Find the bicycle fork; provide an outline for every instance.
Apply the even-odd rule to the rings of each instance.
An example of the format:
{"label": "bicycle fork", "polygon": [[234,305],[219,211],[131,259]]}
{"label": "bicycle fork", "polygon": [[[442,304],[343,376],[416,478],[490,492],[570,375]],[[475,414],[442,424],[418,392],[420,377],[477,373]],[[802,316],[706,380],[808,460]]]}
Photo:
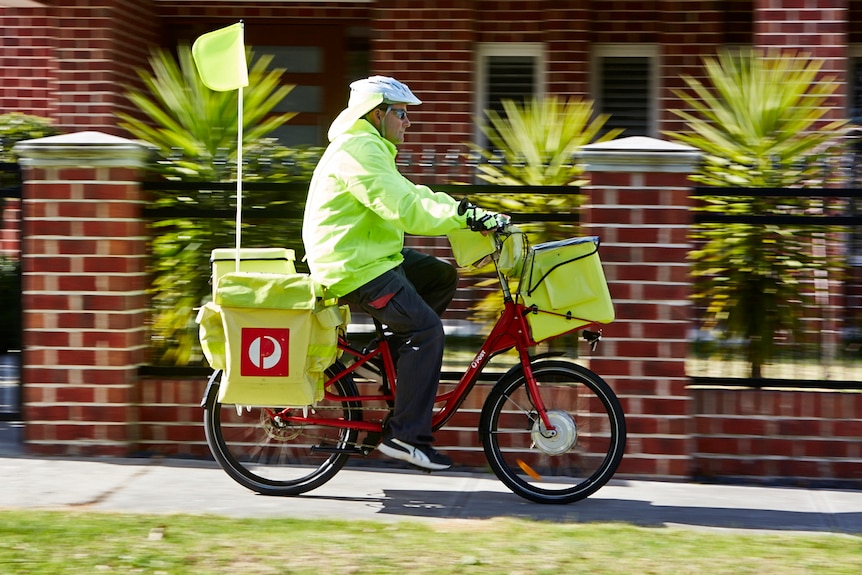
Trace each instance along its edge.
{"label": "bicycle fork", "polygon": [[[549,438],[554,438],[557,434],[556,428],[552,423],[548,414],[548,410],[543,401],[538,383],[533,373],[532,366],[532,359],[528,352],[528,348],[524,346],[518,346],[519,357],[521,366],[524,373],[527,388],[533,404],[544,427],[543,435]],[[582,334],[583,339],[588,342],[592,351],[595,351],[602,336],[601,330],[595,332],[588,330],[584,330]],[[517,320],[524,320],[523,315],[519,314]]]}
{"label": "bicycle fork", "polygon": [[537,381],[533,373],[532,368],[531,359],[526,348],[520,348],[519,353],[520,361],[530,398],[544,427],[544,433],[549,437],[556,437],[556,427],[551,423],[546,406],[544,404]]}

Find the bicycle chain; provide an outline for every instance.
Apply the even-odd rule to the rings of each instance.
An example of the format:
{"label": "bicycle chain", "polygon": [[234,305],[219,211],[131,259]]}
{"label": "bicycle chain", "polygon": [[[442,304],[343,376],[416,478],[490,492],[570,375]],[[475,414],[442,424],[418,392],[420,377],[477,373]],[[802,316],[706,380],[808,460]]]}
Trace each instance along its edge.
{"label": "bicycle chain", "polygon": [[[377,444],[368,444],[358,441],[350,441],[348,442],[339,442],[346,446],[364,449],[372,450],[376,448]],[[323,406],[318,405],[312,409],[312,413],[323,411],[343,411],[344,407],[339,405]],[[369,411],[384,411],[391,412],[391,407],[351,407],[350,410]],[[276,427],[280,430],[283,429],[288,431],[292,429],[303,428],[308,424],[301,422],[288,422],[285,427]],[[303,437],[322,442],[332,439],[329,437],[303,433]],[[366,439],[378,432],[366,431]],[[291,411],[296,408],[291,408],[278,413],[286,411]],[[386,420],[386,416],[381,419],[381,423]],[[363,431],[359,429],[359,434]],[[279,439],[274,436],[273,439]]]}

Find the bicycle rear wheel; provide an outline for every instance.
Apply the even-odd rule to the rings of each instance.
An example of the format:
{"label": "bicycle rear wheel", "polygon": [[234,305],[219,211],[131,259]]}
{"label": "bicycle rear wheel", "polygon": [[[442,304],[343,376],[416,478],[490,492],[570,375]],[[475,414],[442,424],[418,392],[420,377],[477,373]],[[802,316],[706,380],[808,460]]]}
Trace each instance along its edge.
{"label": "bicycle rear wheel", "polygon": [[556,433],[548,434],[529,396],[523,369],[512,372],[497,383],[484,403],[479,430],[488,462],[497,477],[515,493],[529,500],[541,503],[569,503],[586,498],[607,483],[616,471],[624,454],[626,435],[624,415],[620,403],[607,383],[588,369],[570,362],[549,360],[533,363],[532,370]]}
{"label": "bicycle rear wheel", "polygon": [[[205,403],[204,421],[207,442],[215,459],[230,477],[250,490],[266,495],[286,496],[300,494],[314,489],[328,481],[343,467],[350,455],[349,451],[355,447],[358,434],[356,430],[284,421],[277,416],[286,412],[281,408],[238,407],[232,404],[224,405],[218,403],[218,385],[212,385]],[[314,412],[324,417],[341,418],[348,421],[360,421],[362,414],[358,403],[323,399],[313,408]],[[357,396],[356,387],[351,377],[347,375],[334,382],[328,391],[340,397]],[[294,415],[303,411],[300,407],[289,411]],[[342,370],[337,363],[332,369]]]}

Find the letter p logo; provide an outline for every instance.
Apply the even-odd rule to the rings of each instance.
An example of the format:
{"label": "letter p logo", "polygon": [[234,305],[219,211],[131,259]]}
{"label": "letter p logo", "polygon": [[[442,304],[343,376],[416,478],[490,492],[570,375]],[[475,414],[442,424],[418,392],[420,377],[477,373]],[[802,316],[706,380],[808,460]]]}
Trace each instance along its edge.
{"label": "letter p logo", "polygon": [[242,353],[240,375],[245,376],[263,376],[284,377],[289,375],[289,329],[261,328],[243,328],[241,334],[241,341]]}

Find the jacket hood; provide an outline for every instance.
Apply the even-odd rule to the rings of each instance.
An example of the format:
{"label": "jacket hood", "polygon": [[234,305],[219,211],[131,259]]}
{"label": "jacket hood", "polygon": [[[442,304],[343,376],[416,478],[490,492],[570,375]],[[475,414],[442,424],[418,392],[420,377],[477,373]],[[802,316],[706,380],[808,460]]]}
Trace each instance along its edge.
{"label": "jacket hood", "polygon": [[332,123],[328,132],[328,138],[330,142],[347,131],[361,118],[383,102],[384,98],[382,93],[369,93],[356,98],[351,97],[348,107],[341,112]]}

